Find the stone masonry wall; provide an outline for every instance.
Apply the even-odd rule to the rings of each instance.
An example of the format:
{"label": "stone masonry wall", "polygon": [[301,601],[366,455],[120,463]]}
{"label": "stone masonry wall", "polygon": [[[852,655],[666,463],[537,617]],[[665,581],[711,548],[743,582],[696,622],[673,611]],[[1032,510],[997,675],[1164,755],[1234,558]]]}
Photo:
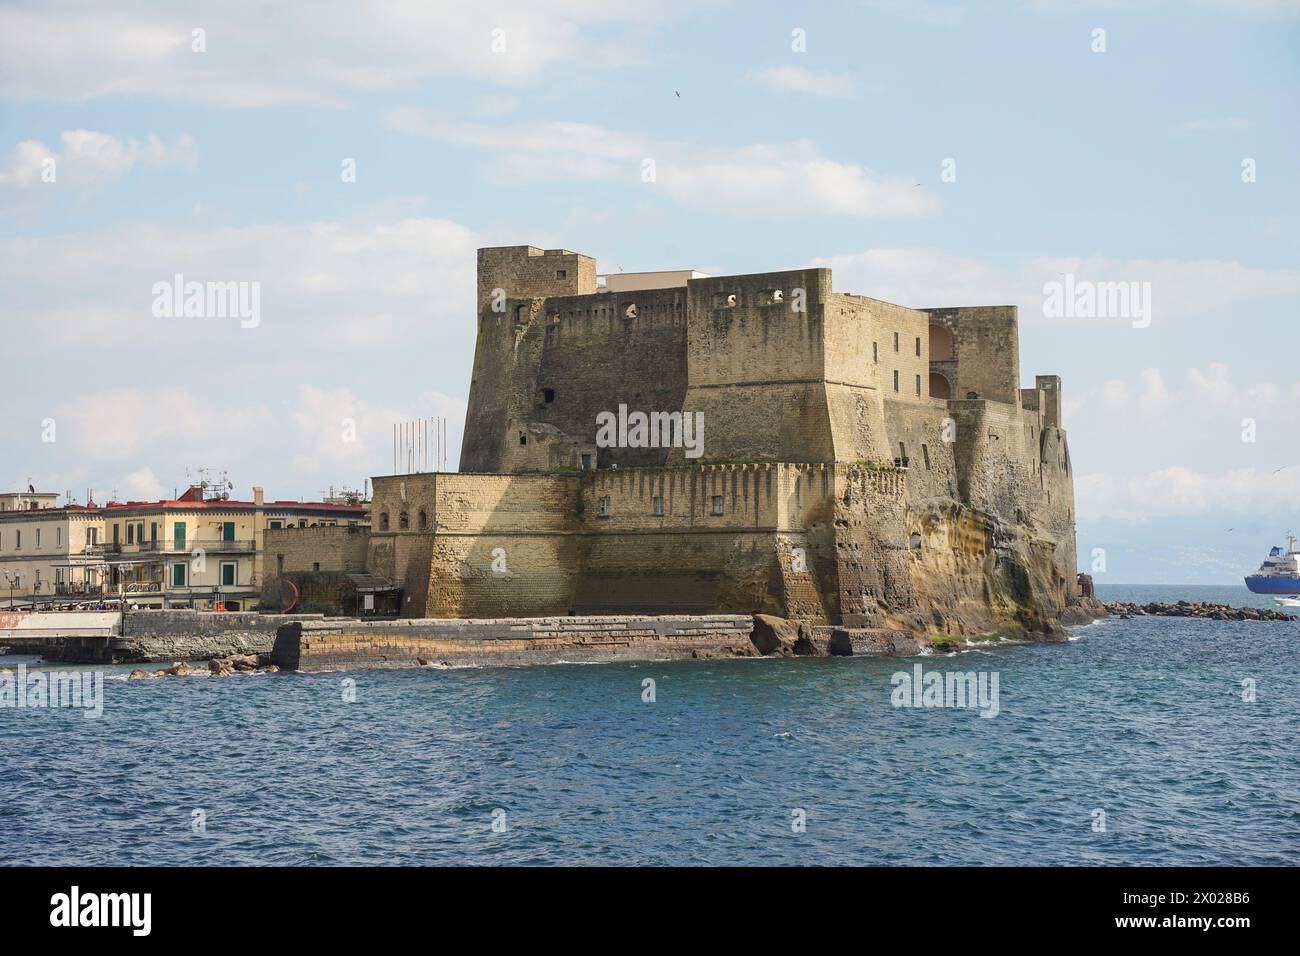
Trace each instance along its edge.
{"label": "stone masonry wall", "polygon": [[273,659],[281,668],[307,671],[318,670],[422,666],[427,664],[505,666],[550,663],[755,656],[757,652],[749,638],[754,622],[747,616],[714,614],[697,616],[638,616],[515,618],[488,620],[408,620],[396,622],[368,622],[341,619],[296,623],[280,628],[274,643]]}

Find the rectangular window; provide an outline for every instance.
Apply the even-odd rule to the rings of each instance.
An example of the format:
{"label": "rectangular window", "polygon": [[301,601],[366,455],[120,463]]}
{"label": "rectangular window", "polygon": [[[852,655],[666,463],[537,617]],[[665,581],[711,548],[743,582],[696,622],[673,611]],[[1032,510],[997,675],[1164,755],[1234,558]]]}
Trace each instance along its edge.
{"label": "rectangular window", "polygon": [[556,271],[556,278],[563,281],[567,276],[567,270],[561,269]]}
{"label": "rectangular window", "polygon": [[223,562],[221,566],[221,582],[223,586],[234,586],[236,583],[236,564],[232,562]]}
{"label": "rectangular window", "polygon": [[183,563],[177,563],[172,566],[172,585],[176,587],[183,587],[186,582],[186,565]]}
{"label": "rectangular window", "polygon": [[921,377],[918,373],[915,377],[915,391],[917,396],[921,396]]}
{"label": "rectangular window", "polygon": [[127,524],[127,544],[130,545],[135,543],[135,524]]}
{"label": "rectangular window", "polygon": [[581,454],[581,470],[590,470],[591,466],[591,458],[590,454]]}
{"label": "rectangular window", "polygon": [[893,374],[893,390],[898,393],[899,390],[899,371],[894,369]]}
{"label": "rectangular window", "polygon": [[235,539],[235,522],[223,522],[222,529],[222,540],[226,542],[233,542]]}
{"label": "rectangular window", "polygon": [[897,353],[899,350],[900,337],[898,332],[893,332],[893,350]]}
{"label": "rectangular window", "polygon": [[916,336],[915,343],[915,355],[919,357],[921,354],[921,338]]}
{"label": "rectangular window", "polygon": [[278,520],[273,520],[269,522],[269,529],[278,529],[282,528],[282,522]]}
{"label": "rectangular window", "polygon": [[176,550],[186,550],[186,528],[185,524],[181,522],[176,522],[173,527],[173,545]]}
{"label": "rectangular window", "polygon": [[15,530],[15,549],[22,549],[22,535],[21,530]]}
{"label": "rectangular window", "polygon": [[56,528],[56,548],[62,548],[62,528]]}
{"label": "rectangular window", "polygon": [[654,516],[663,516],[664,512],[663,498],[660,496],[656,496],[652,498],[652,511]]}
{"label": "rectangular window", "polygon": [[603,496],[599,499],[598,508],[598,516],[603,517],[609,517],[611,512],[610,496]]}
{"label": "rectangular window", "polygon": [[119,532],[120,528],[118,524],[114,523],[112,527],[112,544],[115,545],[119,544]]}
{"label": "rectangular window", "polygon": [[42,541],[42,536],[41,529],[37,528],[35,532],[35,546],[38,551],[41,547]]}
{"label": "rectangular window", "polygon": [[712,502],[711,513],[716,516],[717,515],[724,515],[723,502],[723,495],[712,495]]}
{"label": "rectangular window", "polygon": [[878,343],[873,342],[873,363],[878,363]]}
{"label": "rectangular window", "polygon": [[156,543],[158,536],[158,526],[157,522],[151,522],[150,527],[150,539],[151,543]]}

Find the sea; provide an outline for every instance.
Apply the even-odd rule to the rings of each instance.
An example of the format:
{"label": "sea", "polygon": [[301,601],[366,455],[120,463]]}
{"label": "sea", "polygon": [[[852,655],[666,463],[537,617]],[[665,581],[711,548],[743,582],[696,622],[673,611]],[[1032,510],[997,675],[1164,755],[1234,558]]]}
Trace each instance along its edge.
{"label": "sea", "polygon": [[[88,718],[77,709],[0,706],[0,823],[8,865],[1002,865],[1300,865],[1300,622],[1223,622],[1170,618],[1109,619],[1073,629],[1069,641],[1051,644],[975,643],[955,654],[908,658],[761,659],[248,675],[126,681],[130,667],[102,667],[102,715]],[[1099,587],[1103,600],[1203,601],[1272,606],[1241,587]],[[958,698],[956,673],[984,679],[983,708]],[[48,674],[34,659],[6,656],[0,666],[13,674],[20,663]],[[929,686],[940,673],[931,707],[906,681]]]}

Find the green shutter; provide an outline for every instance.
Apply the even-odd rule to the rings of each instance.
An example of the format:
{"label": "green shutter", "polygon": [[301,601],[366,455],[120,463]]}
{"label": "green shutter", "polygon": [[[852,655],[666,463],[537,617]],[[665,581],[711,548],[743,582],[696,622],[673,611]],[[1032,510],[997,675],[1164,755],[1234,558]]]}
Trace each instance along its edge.
{"label": "green shutter", "polygon": [[179,587],[185,585],[185,563],[177,563],[172,566],[172,584]]}
{"label": "green shutter", "polygon": [[222,584],[228,586],[234,586],[236,582],[235,579],[236,565],[228,563],[222,565]]}
{"label": "green shutter", "polygon": [[222,540],[228,542],[233,542],[235,539],[235,522],[223,522],[223,536]]}
{"label": "green shutter", "polygon": [[185,550],[186,544],[186,531],[185,524],[179,522],[174,524],[174,547],[178,550]]}

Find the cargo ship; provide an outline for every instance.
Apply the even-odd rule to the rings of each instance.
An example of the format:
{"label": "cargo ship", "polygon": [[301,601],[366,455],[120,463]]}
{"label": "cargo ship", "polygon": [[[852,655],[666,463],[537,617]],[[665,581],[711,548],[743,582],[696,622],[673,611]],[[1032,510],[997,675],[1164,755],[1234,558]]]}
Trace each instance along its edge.
{"label": "cargo ship", "polygon": [[1256,573],[1245,578],[1245,584],[1251,592],[1262,594],[1300,596],[1300,565],[1297,561],[1296,537],[1289,531],[1286,536],[1288,544],[1285,553],[1281,547],[1271,547],[1268,557],[1263,561]]}

